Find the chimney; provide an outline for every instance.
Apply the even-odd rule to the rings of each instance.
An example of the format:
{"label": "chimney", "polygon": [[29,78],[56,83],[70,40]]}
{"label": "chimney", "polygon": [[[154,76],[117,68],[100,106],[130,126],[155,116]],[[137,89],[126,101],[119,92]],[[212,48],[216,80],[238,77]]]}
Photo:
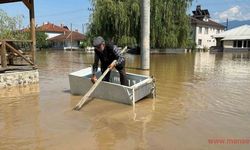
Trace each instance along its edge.
{"label": "chimney", "polygon": [[63,29],[63,24],[61,22],[61,26]]}
{"label": "chimney", "polygon": [[201,5],[197,5],[196,10],[199,11],[201,10]]}

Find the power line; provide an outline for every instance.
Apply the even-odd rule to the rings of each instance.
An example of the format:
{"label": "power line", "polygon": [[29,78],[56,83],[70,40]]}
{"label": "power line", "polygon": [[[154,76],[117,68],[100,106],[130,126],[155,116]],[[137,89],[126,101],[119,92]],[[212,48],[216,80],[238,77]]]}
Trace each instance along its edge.
{"label": "power line", "polygon": [[64,17],[60,18],[62,17],[53,19],[48,19],[48,20],[40,18],[36,18],[36,20],[40,21],[44,21],[57,22],[76,22],[83,21],[88,22],[89,21],[89,17],[85,16],[87,17],[70,17],[70,18],[68,17]]}
{"label": "power line", "polygon": [[89,11],[86,9],[81,9],[83,8],[80,9],[67,11],[55,13],[43,15],[35,16],[38,17],[48,17],[59,16],[63,14],[63,15],[68,14],[70,14],[83,11]]}

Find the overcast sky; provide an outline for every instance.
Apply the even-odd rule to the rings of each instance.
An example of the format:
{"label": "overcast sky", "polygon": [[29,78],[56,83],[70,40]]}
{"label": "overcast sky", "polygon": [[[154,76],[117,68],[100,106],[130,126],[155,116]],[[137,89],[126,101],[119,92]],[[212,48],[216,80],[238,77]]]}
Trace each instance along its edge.
{"label": "overcast sky", "polygon": [[[89,21],[89,16],[91,12],[87,9],[92,7],[89,0],[35,0],[35,8],[36,24],[40,25],[44,22],[50,22],[58,25],[62,24],[66,25],[70,28],[72,22],[72,28],[82,31],[82,25],[86,26]],[[250,20],[250,0],[194,0],[192,5],[189,9],[188,13],[191,14],[191,10],[195,10],[196,5],[201,5],[202,9],[208,9],[211,15],[211,19],[219,22],[225,22],[227,18],[230,20]],[[16,2],[18,3],[2,4],[0,5],[0,9],[2,9],[8,13],[8,15],[12,16],[23,15],[24,17],[24,26],[27,26],[29,21],[28,10],[22,2]]]}

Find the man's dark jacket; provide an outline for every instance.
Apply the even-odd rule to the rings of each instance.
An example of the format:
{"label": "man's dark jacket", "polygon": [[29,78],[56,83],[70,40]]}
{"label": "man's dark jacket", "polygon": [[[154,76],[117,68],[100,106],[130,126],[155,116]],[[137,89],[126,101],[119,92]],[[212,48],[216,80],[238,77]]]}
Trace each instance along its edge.
{"label": "man's dark jacket", "polygon": [[116,64],[116,68],[123,68],[125,65],[125,59],[124,57],[120,52],[116,46],[109,44],[107,45],[106,45],[104,50],[101,52],[95,49],[94,63],[92,68],[92,72],[94,75],[97,71],[99,60],[101,61],[101,69],[104,70],[114,61],[112,60],[117,60]]}

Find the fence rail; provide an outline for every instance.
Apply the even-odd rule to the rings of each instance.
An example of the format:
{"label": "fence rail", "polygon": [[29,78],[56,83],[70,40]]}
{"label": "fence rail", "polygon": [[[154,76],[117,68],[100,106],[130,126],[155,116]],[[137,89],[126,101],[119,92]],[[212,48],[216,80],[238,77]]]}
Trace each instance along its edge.
{"label": "fence rail", "polygon": [[15,43],[30,43],[30,48],[31,50],[32,40],[13,40],[5,39],[0,41],[1,53],[0,51],[1,59],[1,67],[3,68],[7,68],[9,64],[10,65],[14,65],[14,58],[20,57],[24,60],[29,64],[33,66],[35,65],[34,62],[34,60],[32,60],[32,56],[33,51],[31,51],[31,53],[32,55],[28,55],[26,54],[21,50],[18,47]]}

